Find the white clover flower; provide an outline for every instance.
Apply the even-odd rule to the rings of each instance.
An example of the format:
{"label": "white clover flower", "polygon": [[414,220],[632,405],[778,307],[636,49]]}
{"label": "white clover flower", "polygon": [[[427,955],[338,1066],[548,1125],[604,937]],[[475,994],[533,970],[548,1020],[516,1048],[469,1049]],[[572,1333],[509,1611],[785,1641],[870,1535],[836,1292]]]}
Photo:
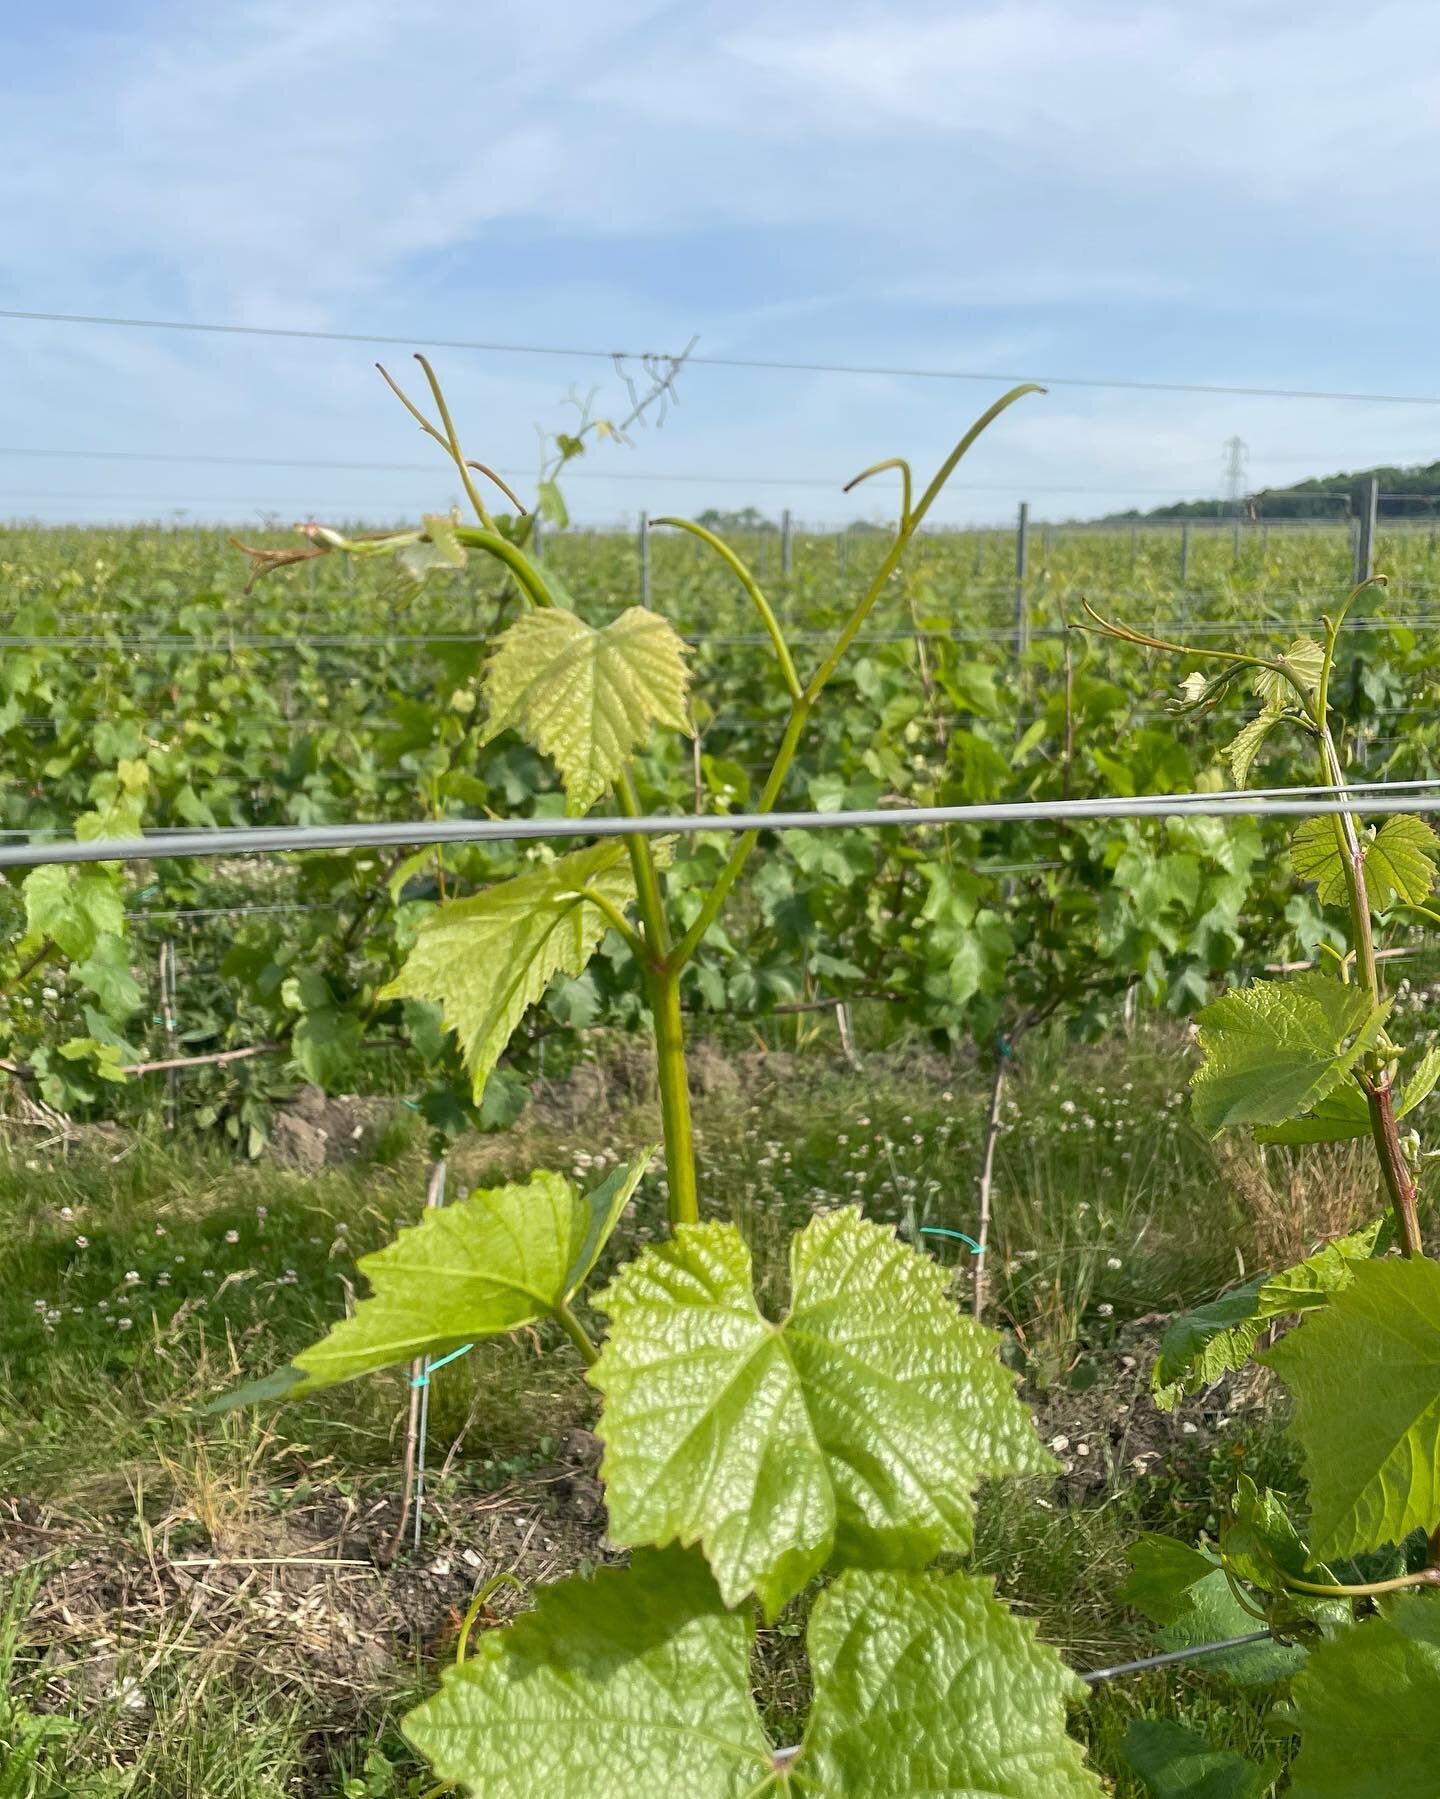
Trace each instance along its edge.
{"label": "white clover flower", "polygon": [[74,1241],[77,1248],[84,1249],[89,1248],[89,1240],[87,1236],[81,1235],[77,1235]]}
{"label": "white clover flower", "polygon": [[1123,1263],[1122,1259],[1116,1256],[1111,1256],[1106,1259],[1105,1265],[1108,1270],[1119,1270],[1123,1267]]}
{"label": "white clover flower", "polygon": [[228,1244],[237,1244],[239,1240],[239,1235],[238,1231],[231,1229],[224,1234],[224,1241]]}
{"label": "white clover flower", "polygon": [[1068,1098],[1061,1102],[1060,1110],[1068,1116],[1075,1114],[1077,1108],[1074,1101]]}
{"label": "white clover flower", "polygon": [[61,1207],[59,1213],[60,1218],[65,1221],[69,1221],[73,1219],[74,1215],[74,1209],[70,1206],[66,1205]]}
{"label": "white clover flower", "polygon": [[1107,1303],[1102,1303],[1097,1306],[1097,1312],[1100,1317],[1105,1318],[1111,1317],[1114,1312],[1114,1308],[1113,1304]]}
{"label": "white clover flower", "polygon": [[140,1277],[138,1271],[131,1270],[126,1272],[124,1278],[127,1285],[139,1283]]}

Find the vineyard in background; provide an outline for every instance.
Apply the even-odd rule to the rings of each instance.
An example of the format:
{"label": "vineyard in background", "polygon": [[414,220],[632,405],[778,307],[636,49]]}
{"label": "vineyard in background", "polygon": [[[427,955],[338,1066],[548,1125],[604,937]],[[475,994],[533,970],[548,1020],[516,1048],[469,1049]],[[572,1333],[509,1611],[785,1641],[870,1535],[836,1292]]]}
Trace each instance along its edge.
{"label": "vineyard in background", "polygon": [[[481,560],[412,588],[386,563],[333,554],[247,588],[246,558],[220,531],[32,529],[0,532],[0,729],[5,833],[118,835],[156,828],[560,814],[564,802],[551,765],[508,733],[488,742],[478,683],[489,640],[517,611],[516,593]],[[258,1154],[277,1098],[304,1079],[331,1091],[382,1090],[408,1097],[441,1136],[510,1121],[536,1073],[565,1067],[601,1027],[635,1028],[642,1015],[628,949],[616,934],[579,979],[557,979],[478,1105],[432,1008],[378,999],[434,905],[550,857],[539,845],[457,847],[35,871],[0,888],[8,950],[0,1055],[27,1097],[68,1118],[130,1117],[183,1080],[188,1117]],[[688,1011],[770,1030],[845,1006],[874,1041],[917,1027],[944,1042],[992,1044],[1043,1011],[1095,1036],[1127,1001],[1183,1014],[1265,962],[1309,959],[1332,928],[1283,875],[1281,824],[1170,819],[1011,823],[923,832],[776,833],[762,870],[685,975]],[[1305,633],[1350,579],[1356,544],[1347,526],[1216,523],[1186,528],[1032,527],[1017,580],[1017,537],[997,530],[924,534],[876,607],[778,802],[818,810],[1173,792],[1237,785],[1214,730],[1170,714],[1146,653],[1072,630],[1083,600],[1152,631],[1231,632],[1272,650]],[[695,739],[660,738],[636,764],[643,805],[658,812],[743,811],[756,799],[778,723],[764,636],[733,574],[695,539],[657,528],[638,536],[547,529],[541,555],[584,617],[601,622],[647,589],[693,649]],[[1435,592],[1440,566],[1430,522],[1382,519],[1373,557],[1390,588],[1370,591],[1344,639],[1347,774],[1371,780],[1429,776],[1440,731]],[[741,532],[734,545],[769,586],[798,661],[812,657],[885,552],[881,535]],[[725,850],[699,835],[677,845],[671,888],[705,887]],[[1283,787],[1303,777],[1289,749],[1264,754],[1252,782]]]}

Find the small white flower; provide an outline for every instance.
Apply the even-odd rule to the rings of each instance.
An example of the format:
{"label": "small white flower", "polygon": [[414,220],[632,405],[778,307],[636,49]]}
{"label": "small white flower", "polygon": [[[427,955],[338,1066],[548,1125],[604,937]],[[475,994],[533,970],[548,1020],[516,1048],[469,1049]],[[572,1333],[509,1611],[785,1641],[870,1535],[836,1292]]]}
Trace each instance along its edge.
{"label": "small white flower", "polygon": [[1107,1318],[1113,1315],[1114,1311],[1114,1304],[1106,1303],[1101,1303],[1096,1308],[1098,1315],[1103,1318]]}
{"label": "small white flower", "polygon": [[124,1331],[132,1328],[133,1320],[127,1317],[118,1320],[118,1326],[120,1330]]}
{"label": "small white flower", "polygon": [[239,1235],[238,1231],[232,1229],[227,1231],[224,1236],[224,1241],[228,1244],[236,1244],[239,1240]]}
{"label": "small white flower", "polygon": [[89,1238],[83,1235],[77,1235],[74,1241],[77,1248],[84,1249],[89,1248]]}
{"label": "small white flower", "polygon": [[67,1205],[60,1208],[59,1216],[62,1220],[67,1221],[73,1220],[74,1212],[73,1208]]}
{"label": "small white flower", "polygon": [[139,1283],[140,1277],[138,1271],[131,1270],[126,1272],[124,1279],[127,1285]]}
{"label": "small white flower", "polygon": [[1120,1270],[1123,1266],[1122,1259],[1116,1256],[1112,1256],[1107,1258],[1105,1265],[1108,1270]]}
{"label": "small white flower", "polygon": [[1068,1099],[1061,1102],[1060,1110],[1068,1115],[1073,1115],[1077,1110],[1075,1101]]}

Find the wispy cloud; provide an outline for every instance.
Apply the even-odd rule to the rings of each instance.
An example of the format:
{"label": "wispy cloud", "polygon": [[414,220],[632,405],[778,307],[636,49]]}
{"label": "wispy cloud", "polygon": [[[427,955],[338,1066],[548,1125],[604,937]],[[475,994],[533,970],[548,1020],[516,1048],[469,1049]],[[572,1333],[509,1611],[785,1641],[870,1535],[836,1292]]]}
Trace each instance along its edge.
{"label": "wispy cloud", "polygon": [[[1431,331],[1440,173],[1440,13],[1422,0],[1381,0],[1363,23],[1337,1],[901,0],[889,5],[640,0],[463,6],[456,0],[242,0],[221,9],[134,0],[126,6],[26,14],[0,81],[0,304],[561,343],[679,344],[695,329],[709,349],[782,358],[1132,374],[1317,386],[1440,387]],[[212,448],[412,459],[420,446],[353,348],[0,326],[7,361],[3,436],[13,444]],[[1422,412],[1069,392],[1051,394],[985,447],[984,483],[1205,487],[1229,432],[1303,456],[1311,445],[1316,467],[1436,453],[1439,419]],[[677,416],[632,461],[720,475],[848,472],[878,447],[938,454],[984,388],[695,370]],[[450,357],[458,401],[496,459],[524,466],[566,386],[589,384],[597,364]],[[734,495],[580,482],[578,509],[598,513]],[[305,505],[317,484],[276,470],[264,496]],[[260,482],[213,476],[215,503],[258,496]],[[391,484],[397,503],[434,499],[422,478]],[[0,488],[40,484],[10,459]],[[978,494],[955,505],[980,515],[1000,503]],[[159,499],[175,475],[139,472]]]}

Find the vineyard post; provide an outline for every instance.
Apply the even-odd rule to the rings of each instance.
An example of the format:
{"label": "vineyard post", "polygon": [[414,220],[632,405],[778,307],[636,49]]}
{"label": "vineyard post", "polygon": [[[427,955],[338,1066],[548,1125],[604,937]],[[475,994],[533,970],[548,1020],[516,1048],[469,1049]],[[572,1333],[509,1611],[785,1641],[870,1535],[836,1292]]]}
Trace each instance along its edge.
{"label": "vineyard post", "polygon": [[639,566],[640,572],[640,604],[648,609],[651,605],[651,579],[650,546],[648,513],[642,511],[639,516],[638,535]]}
{"label": "vineyard post", "polygon": [[1240,556],[1242,528],[1241,522],[1238,518],[1234,523],[1232,530],[1232,561],[1238,561]]}
{"label": "vineyard post", "polygon": [[788,507],[782,511],[781,524],[781,575],[787,578],[791,575],[793,567],[792,513]]}
{"label": "vineyard post", "polygon": [[1188,579],[1190,542],[1190,528],[1188,520],[1181,524],[1178,579],[1182,584]]}
{"label": "vineyard post", "polygon": [[532,554],[537,562],[543,558],[543,513],[537,508],[532,515],[531,533],[529,541]]}
{"label": "vineyard post", "polygon": [[847,559],[847,532],[843,527],[836,535],[837,561],[838,571],[842,574],[846,573]]}
{"label": "vineyard post", "polygon": [[1133,570],[1137,560],[1138,548],[1138,525],[1132,523],[1130,532],[1129,553],[1130,566]]}
{"label": "vineyard post", "polygon": [[[426,1442],[430,1391],[429,1380],[430,1356],[419,1358],[418,1377],[412,1368],[412,1383],[418,1378],[418,1414],[412,1411],[416,1426],[413,1448],[413,1468],[414,1516],[412,1544],[416,1552],[420,1549],[423,1513]],[[442,1155],[433,1165],[428,1179],[425,1204],[427,1208],[438,1208],[444,1205],[447,1168],[446,1160]]]}
{"label": "vineyard post", "polygon": [[1029,627],[1027,583],[1029,555],[1029,502],[1021,501],[1018,508],[1015,548],[1015,612],[1014,649],[1017,657],[1023,654],[1029,643]]}
{"label": "vineyard post", "polygon": [[1367,484],[1356,526],[1354,573],[1355,584],[1369,580],[1374,572],[1374,543],[1378,511],[1378,479],[1372,476]]}

